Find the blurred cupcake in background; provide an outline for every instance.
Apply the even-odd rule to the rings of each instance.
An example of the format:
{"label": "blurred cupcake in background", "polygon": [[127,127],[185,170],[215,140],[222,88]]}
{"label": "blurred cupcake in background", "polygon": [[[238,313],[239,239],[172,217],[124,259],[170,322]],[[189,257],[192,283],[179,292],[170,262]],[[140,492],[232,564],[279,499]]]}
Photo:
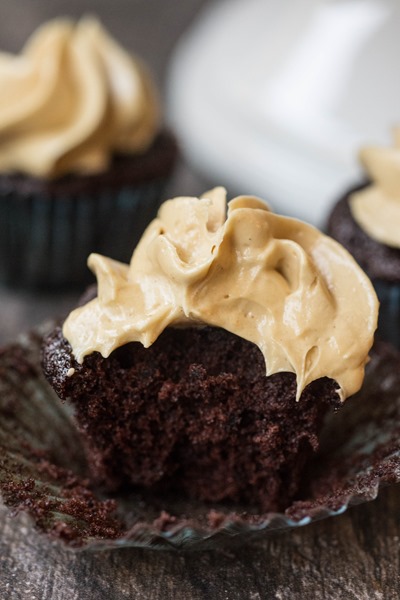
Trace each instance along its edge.
{"label": "blurred cupcake in background", "polygon": [[391,342],[400,347],[400,129],[396,129],[394,133],[395,142],[393,147],[366,147],[360,151],[360,159],[368,175],[368,182],[351,190],[336,204],[329,218],[328,229],[329,234],[345,246],[372,280],[381,303],[378,330],[378,336]]}
{"label": "blurred cupcake in background", "polygon": [[85,283],[90,277],[85,258],[93,251],[108,254],[117,260],[128,260],[137,241],[148,223],[155,215],[162,198],[163,189],[175,163],[177,149],[174,137],[162,127],[158,96],[152,81],[144,65],[114,42],[95,18],[84,18],[76,23],[66,19],[56,19],[42,26],[30,39],[20,55],[0,54],[0,254],[0,280],[15,285],[52,288]]}

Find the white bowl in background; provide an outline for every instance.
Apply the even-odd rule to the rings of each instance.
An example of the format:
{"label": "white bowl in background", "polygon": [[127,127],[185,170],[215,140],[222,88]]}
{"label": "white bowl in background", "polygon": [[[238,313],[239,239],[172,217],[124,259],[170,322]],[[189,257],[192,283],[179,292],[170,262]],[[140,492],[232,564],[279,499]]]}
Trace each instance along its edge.
{"label": "white bowl in background", "polygon": [[213,183],[225,185],[231,194],[242,193],[256,194],[267,200],[279,212],[304,219],[318,226],[323,226],[330,207],[344,189],[360,180],[361,172],[357,159],[358,147],[367,143],[390,143],[391,128],[400,122],[400,80],[397,62],[400,52],[400,1],[395,0],[221,0],[207,6],[192,27],[180,41],[173,56],[169,73],[168,102],[169,120],[179,136],[184,153],[192,167]]}

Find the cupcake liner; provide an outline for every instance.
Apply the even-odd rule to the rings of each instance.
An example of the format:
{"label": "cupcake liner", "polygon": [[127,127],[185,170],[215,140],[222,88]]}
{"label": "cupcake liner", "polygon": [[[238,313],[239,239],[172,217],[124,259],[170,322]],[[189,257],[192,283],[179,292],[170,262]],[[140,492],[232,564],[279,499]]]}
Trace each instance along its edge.
{"label": "cupcake liner", "polygon": [[282,513],[260,513],[255,507],[228,503],[212,504],[192,501],[178,496],[135,493],[106,497],[95,491],[88,475],[83,452],[67,408],[62,405],[41,374],[39,351],[42,335],[54,327],[52,322],[0,351],[0,489],[4,501],[14,512],[23,511],[29,514],[39,531],[61,540],[72,548],[92,551],[133,546],[166,549],[202,549],[242,543],[277,531],[306,525],[318,519],[343,513],[350,505],[375,499],[381,486],[400,481],[400,354],[388,345],[380,345],[373,351],[362,390],[327,420],[323,433],[320,453],[307,469],[307,483],[300,497]]}
{"label": "cupcake liner", "polygon": [[98,194],[44,195],[39,193],[19,195],[7,191],[0,198],[0,280],[17,287],[44,288],[60,288],[68,285],[81,286],[93,280],[86,263],[88,255],[93,251],[124,262],[129,262],[133,250],[145,228],[155,216],[163,198],[163,192],[168,179],[162,178],[119,190],[105,190]]}
{"label": "cupcake liner", "polygon": [[389,342],[400,349],[400,283],[387,282],[376,279],[372,281],[380,302],[379,316],[377,333],[376,334],[377,338]]}

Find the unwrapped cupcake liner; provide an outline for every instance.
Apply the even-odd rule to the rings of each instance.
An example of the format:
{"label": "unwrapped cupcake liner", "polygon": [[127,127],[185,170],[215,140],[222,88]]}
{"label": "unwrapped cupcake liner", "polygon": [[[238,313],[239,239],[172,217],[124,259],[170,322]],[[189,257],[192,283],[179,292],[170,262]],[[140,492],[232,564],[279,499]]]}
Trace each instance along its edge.
{"label": "unwrapped cupcake liner", "polygon": [[378,280],[373,280],[373,284],[380,302],[379,317],[377,333],[377,338],[384,340],[389,342],[400,349],[400,283],[395,283]]}
{"label": "unwrapped cupcake liner", "polygon": [[0,198],[0,281],[18,287],[49,289],[70,286],[81,286],[93,280],[87,265],[87,258],[91,252],[96,252],[124,262],[129,262],[134,248],[146,227],[155,216],[163,199],[163,193],[167,180],[163,178],[116,190],[106,190],[93,194],[77,194],[70,196],[33,194],[19,195],[9,191]]}
{"label": "unwrapped cupcake liner", "polygon": [[197,550],[243,543],[278,531],[304,526],[322,518],[341,514],[350,506],[375,499],[381,486],[400,482],[400,354],[388,344],[372,351],[362,390],[336,412],[332,412],[324,427],[319,455],[307,466],[307,485],[301,496],[281,513],[262,513],[253,506],[218,503],[214,504],[191,500],[172,494],[119,493],[109,497],[102,495],[91,482],[83,450],[66,405],[61,403],[42,375],[39,356],[42,336],[55,326],[50,323],[0,350],[0,492],[5,503],[13,513],[24,512],[28,514],[39,531],[76,549],[93,551],[126,547]]}

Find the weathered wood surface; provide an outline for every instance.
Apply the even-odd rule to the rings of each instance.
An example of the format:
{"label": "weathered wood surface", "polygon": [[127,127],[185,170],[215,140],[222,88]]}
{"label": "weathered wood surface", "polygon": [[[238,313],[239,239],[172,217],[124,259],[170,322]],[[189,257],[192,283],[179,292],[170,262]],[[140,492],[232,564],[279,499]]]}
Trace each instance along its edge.
{"label": "weathered wood surface", "polygon": [[[400,485],[382,492],[376,501],[353,508],[343,515],[296,530],[275,535],[248,547],[188,554],[138,550],[117,550],[93,554],[71,552],[37,534],[25,516],[11,517],[8,511],[0,505],[0,600],[119,600],[136,598],[158,600],[239,600],[290,599],[397,600],[400,596]],[[34,27],[46,19],[59,14],[77,15],[87,11],[99,14],[107,25],[124,43],[135,49],[152,64],[161,84],[165,76],[169,54],[177,37],[205,0],[115,0],[111,3],[104,0],[59,0],[56,4],[50,0],[0,0],[0,47],[17,50]],[[0,287],[0,343],[13,339],[15,335],[46,318],[61,314],[73,305],[78,294],[73,292],[60,296],[38,295],[8,290]],[[172,187],[171,193],[201,193],[203,184],[182,167]]]}
{"label": "weathered wood surface", "polygon": [[376,501],[356,507],[341,516],[325,520],[295,531],[278,534],[256,545],[228,550],[187,554],[142,550],[116,550],[93,554],[71,552],[58,545],[53,545],[33,531],[25,518],[10,519],[4,510],[0,510],[0,523],[3,529],[0,541],[0,599],[5,600],[101,600],[147,599],[156,600],[244,600],[285,599],[396,600],[400,597],[400,518],[400,486],[385,490]]}

